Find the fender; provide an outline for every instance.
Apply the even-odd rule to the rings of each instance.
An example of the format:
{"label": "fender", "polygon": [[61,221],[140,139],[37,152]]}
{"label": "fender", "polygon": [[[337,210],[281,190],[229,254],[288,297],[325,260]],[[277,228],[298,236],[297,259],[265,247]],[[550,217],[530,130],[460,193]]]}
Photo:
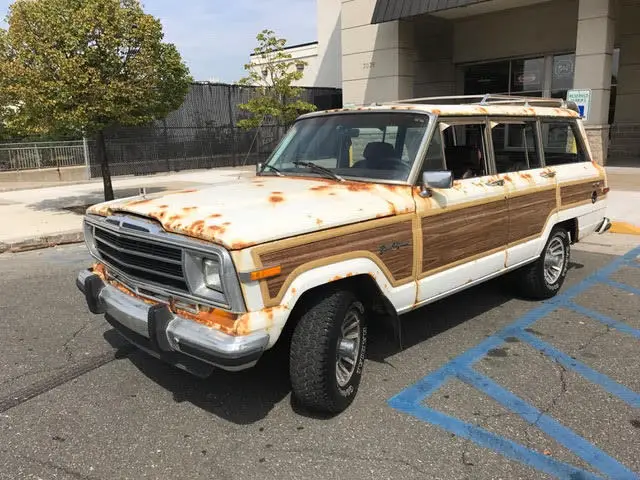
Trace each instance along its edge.
{"label": "fender", "polygon": [[266,330],[270,335],[269,348],[273,346],[279,337],[290,315],[297,303],[304,294],[314,288],[327,285],[345,278],[358,275],[368,275],[375,281],[379,289],[397,311],[407,311],[415,302],[417,286],[415,280],[394,288],[384,273],[373,261],[367,258],[355,258],[308,270],[298,275],[290,285],[285,293],[279,306],[268,308],[255,312],[250,312],[246,315],[248,332],[260,330]]}

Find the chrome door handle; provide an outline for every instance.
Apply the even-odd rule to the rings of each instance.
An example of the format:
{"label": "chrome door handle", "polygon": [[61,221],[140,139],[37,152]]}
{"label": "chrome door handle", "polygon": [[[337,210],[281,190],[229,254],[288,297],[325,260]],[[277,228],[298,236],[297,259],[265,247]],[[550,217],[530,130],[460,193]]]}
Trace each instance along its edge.
{"label": "chrome door handle", "polygon": [[503,179],[502,179],[498,180],[492,181],[486,183],[487,186],[504,186],[505,182]]}
{"label": "chrome door handle", "polygon": [[540,173],[540,176],[544,178],[552,178],[556,177],[556,172],[554,171],[547,171],[549,172],[544,172]]}

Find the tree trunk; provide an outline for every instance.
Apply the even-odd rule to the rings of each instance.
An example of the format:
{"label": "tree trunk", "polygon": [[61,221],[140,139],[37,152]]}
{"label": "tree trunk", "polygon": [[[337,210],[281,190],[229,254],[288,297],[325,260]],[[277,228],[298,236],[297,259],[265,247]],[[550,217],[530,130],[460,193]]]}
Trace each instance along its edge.
{"label": "tree trunk", "polygon": [[108,158],[105,139],[104,137],[104,133],[102,130],[97,133],[97,145],[98,157],[101,167],[104,189],[104,197],[106,202],[114,199],[114,194],[111,180],[111,176],[108,162]]}

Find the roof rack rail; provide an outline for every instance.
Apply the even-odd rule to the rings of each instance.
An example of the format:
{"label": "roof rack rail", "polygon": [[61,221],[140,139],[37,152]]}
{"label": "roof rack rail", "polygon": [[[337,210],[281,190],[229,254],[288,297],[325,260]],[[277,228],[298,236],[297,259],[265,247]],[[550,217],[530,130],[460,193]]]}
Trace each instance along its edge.
{"label": "roof rack rail", "polygon": [[484,94],[480,95],[466,95],[425,97],[399,100],[390,103],[438,103],[449,102],[464,103],[480,105],[505,105],[540,106],[547,106],[561,108],[569,108],[577,111],[577,107],[574,102],[568,102],[561,98],[528,97],[499,94]]}

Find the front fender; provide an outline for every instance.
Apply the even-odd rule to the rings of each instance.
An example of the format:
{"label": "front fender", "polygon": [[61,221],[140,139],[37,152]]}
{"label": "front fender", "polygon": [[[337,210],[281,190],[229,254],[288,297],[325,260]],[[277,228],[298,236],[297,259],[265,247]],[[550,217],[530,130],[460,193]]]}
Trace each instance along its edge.
{"label": "front fender", "polygon": [[313,289],[347,278],[359,275],[367,275],[373,279],[382,293],[399,313],[405,311],[415,304],[416,294],[416,283],[412,282],[394,287],[384,273],[375,262],[367,258],[355,258],[307,270],[296,277],[286,290],[279,305],[243,315],[243,334],[261,330],[267,331],[270,335],[269,348],[275,344],[288,320],[292,311],[304,294]]}

